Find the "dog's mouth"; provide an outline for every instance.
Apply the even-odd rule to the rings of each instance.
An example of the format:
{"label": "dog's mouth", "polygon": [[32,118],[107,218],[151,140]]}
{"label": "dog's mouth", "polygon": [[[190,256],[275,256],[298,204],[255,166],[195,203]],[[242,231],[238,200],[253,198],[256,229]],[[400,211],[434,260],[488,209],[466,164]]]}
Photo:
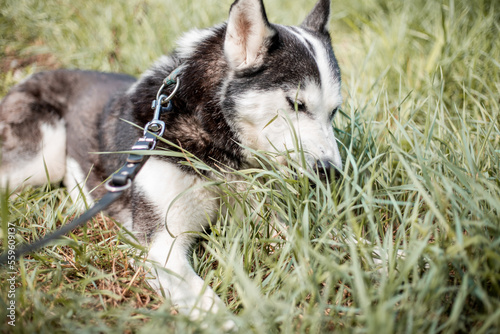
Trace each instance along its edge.
{"label": "dog's mouth", "polygon": [[313,169],[322,181],[327,182],[340,179],[342,175],[339,169],[335,166],[333,162],[329,160],[325,160],[319,159],[314,163]]}
{"label": "dog's mouth", "polygon": [[335,163],[329,159],[316,159],[311,156],[305,157],[303,163],[299,164],[297,159],[291,159],[281,155],[276,158],[276,161],[280,164],[286,166],[294,171],[298,175],[313,175],[309,178],[313,181],[330,182],[338,180],[342,177],[342,173]]}

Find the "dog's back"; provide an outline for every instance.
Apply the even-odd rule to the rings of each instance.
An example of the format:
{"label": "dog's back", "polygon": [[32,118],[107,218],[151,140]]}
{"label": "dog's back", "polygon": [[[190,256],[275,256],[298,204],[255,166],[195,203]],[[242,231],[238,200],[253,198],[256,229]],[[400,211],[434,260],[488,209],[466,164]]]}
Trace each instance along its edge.
{"label": "dog's back", "polygon": [[[2,147],[0,174],[0,188],[4,188],[8,185],[11,189],[22,185],[41,185],[47,182],[61,182],[65,177],[69,159],[88,160],[88,152],[99,152],[97,144],[97,126],[99,115],[112,96],[124,91],[134,83],[135,79],[126,75],[74,70],[59,70],[48,72],[42,72],[33,75],[12,89],[0,104],[0,140]],[[85,159],[78,159],[84,155]]]}

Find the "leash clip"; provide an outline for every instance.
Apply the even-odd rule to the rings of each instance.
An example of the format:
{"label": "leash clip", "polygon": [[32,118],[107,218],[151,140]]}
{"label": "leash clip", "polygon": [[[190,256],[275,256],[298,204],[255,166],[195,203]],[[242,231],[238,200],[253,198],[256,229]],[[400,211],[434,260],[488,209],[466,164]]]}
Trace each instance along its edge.
{"label": "leash clip", "polygon": [[[160,95],[158,99],[154,100],[152,104],[152,108],[155,109],[154,115],[152,120],[145,125],[143,133],[145,137],[148,131],[156,136],[160,137],[164,134],[165,128],[165,122],[161,121],[160,118],[161,113],[163,112],[172,110],[172,106],[169,100],[166,108],[162,106],[162,101],[169,98],[164,95]],[[156,146],[156,138],[155,138],[152,149]]]}
{"label": "leash clip", "polygon": [[[173,108],[171,101],[177,92],[180,86],[180,82],[179,75],[181,68],[177,68],[167,77],[163,81],[162,85],[159,89],[157,93],[156,98],[152,103],[152,107],[155,111],[152,121],[148,122],[144,128],[144,135],[149,132],[150,132],[156,136],[161,137],[163,136],[166,127],[165,122],[161,121],[160,117],[162,113],[171,111]],[[172,92],[168,96],[161,93],[166,86],[173,84],[175,82],[175,86]],[[156,140],[153,145],[152,150],[156,145]],[[167,107],[163,107],[166,103]]]}

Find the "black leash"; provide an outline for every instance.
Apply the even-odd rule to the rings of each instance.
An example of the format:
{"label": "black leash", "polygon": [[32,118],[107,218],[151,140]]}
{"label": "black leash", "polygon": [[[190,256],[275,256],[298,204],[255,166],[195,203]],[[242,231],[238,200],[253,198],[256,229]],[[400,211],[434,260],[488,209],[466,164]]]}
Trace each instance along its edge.
{"label": "black leash", "polygon": [[42,248],[48,244],[53,240],[58,238],[70,232],[74,229],[82,225],[91,219],[100,212],[108,207],[120,197],[124,192],[108,192],[95,204],[88,210],[79,217],[71,222],[63,226],[51,234],[46,236],[45,237],[30,244],[17,248],[13,250],[9,249],[0,257],[0,264],[11,264],[22,256]]}
{"label": "black leash", "polygon": [[[22,256],[40,249],[48,244],[52,241],[68,233],[87,222],[100,212],[106,209],[114,202],[119,199],[124,192],[131,187],[132,183],[136,176],[149,158],[145,151],[153,150],[156,146],[158,138],[162,136],[165,130],[165,123],[160,120],[161,113],[171,112],[173,108],[171,100],[180,86],[180,81],[178,77],[181,67],[175,70],[165,79],[157,94],[156,99],[152,102],[152,107],[155,111],[152,121],[146,124],[143,135],[131,148],[132,153],[129,154],[125,163],[117,172],[113,174],[105,186],[108,191],[104,196],[89,209],[76,219],[60,228],[51,234],[30,244],[17,248],[11,250],[10,245],[5,245],[5,251],[0,257],[0,265],[8,264],[11,265]],[[169,96],[160,94],[164,88],[175,83],[175,87]]]}

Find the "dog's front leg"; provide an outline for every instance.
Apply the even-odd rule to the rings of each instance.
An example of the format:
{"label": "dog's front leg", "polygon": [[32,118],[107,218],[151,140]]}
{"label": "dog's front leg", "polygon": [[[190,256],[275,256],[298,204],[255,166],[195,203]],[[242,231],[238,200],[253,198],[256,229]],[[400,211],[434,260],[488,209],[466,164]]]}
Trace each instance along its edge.
{"label": "dog's front leg", "polygon": [[153,275],[157,278],[150,279],[149,283],[159,294],[163,294],[181,313],[188,314],[194,319],[198,319],[204,312],[216,312],[225,305],[213,291],[194,271],[190,265],[188,256],[188,252],[194,240],[192,236],[185,234],[173,238],[166,230],[157,234],[152,243],[148,256],[148,260],[155,264],[151,266]]}
{"label": "dog's front leg", "polygon": [[214,312],[223,307],[223,303],[213,291],[194,271],[189,262],[188,253],[198,233],[202,233],[209,220],[214,218],[219,206],[217,197],[212,190],[203,185],[205,181],[195,174],[185,173],[174,164],[151,157],[137,176],[132,194],[133,222],[133,230],[139,236],[149,235],[147,242],[149,248],[148,259],[149,265],[152,269],[152,274],[157,277],[149,282],[159,293],[165,295],[180,312],[190,314],[192,318],[199,318],[202,313]]}

